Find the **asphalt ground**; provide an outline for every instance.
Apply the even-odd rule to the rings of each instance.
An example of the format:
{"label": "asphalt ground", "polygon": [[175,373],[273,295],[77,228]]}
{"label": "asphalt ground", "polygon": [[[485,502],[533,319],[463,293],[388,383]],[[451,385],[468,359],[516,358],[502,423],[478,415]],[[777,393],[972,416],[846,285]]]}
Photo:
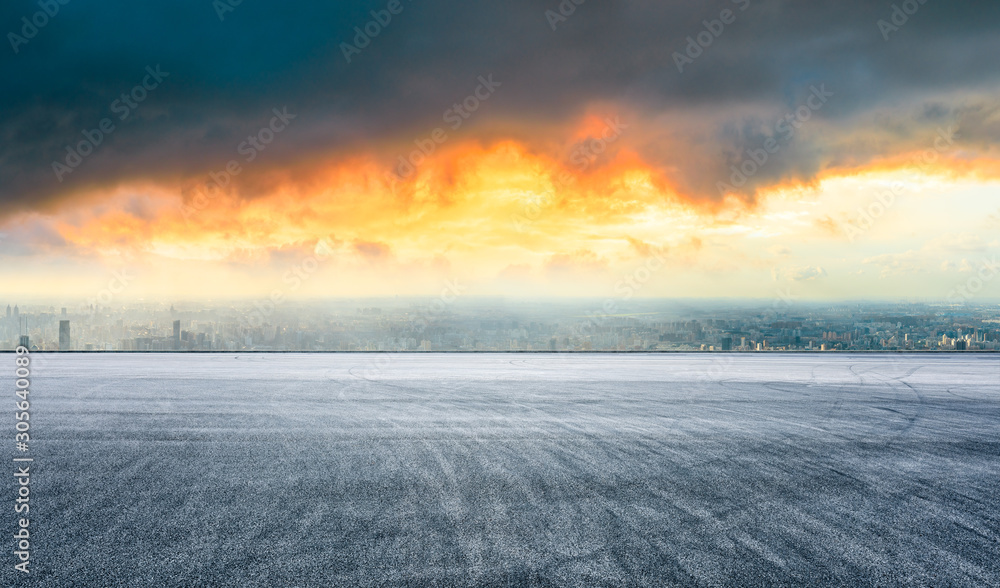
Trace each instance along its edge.
{"label": "asphalt ground", "polygon": [[[768,354],[752,355],[378,354],[33,354],[30,453],[15,452],[13,380],[9,408],[0,418],[11,439],[11,456],[31,455],[31,574],[16,573],[12,554],[0,572],[0,586],[688,586],[865,585],[1000,586],[1000,356],[981,354],[913,355]],[[2,486],[8,554],[14,546],[16,479],[7,475]]]}

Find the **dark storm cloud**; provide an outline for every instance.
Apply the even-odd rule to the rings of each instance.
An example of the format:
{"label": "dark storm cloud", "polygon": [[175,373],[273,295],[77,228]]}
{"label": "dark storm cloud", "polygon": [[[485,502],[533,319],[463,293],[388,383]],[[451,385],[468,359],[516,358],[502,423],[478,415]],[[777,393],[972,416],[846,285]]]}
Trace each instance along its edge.
{"label": "dark storm cloud", "polygon": [[[314,153],[363,149],[392,138],[417,136],[440,124],[443,111],[472,92],[480,75],[492,74],[504,86],[467,128],[484,128],[516,119],[523,139],[532,140],[532,123],[552,127],[577,117],[589,104],[605,102],[627,105],[642,115],[701,113],[707,127],[681,138],[702,141],[702,160],[711,160],[711,171],[680,178],[678,184],[695,192],[711,192],[719,175],[745,151],[772,136],[770,115],[799,107],[813,85],[825,84],[837,94],[815,117],[851,125],[879,124],[874,112],[897,105],[918,105],[928,122],[966,112],[981,117],[990,105],[937,103],[942,94],[993,90],[998,74],[1000,7],[996,2],[910,1],[917,9],[898,30],[879,29],[878,20],[892,22],[893,4],[858,0],[831,2],[760,0],[584,2],[562,21],[545,13],[560,10],[560,2],[498,1],[464,2],[401,1],[402,11],[348,63],[342,47],[390,2],[243,2],[219,17],[211,0],[157,4],[112,1],[95,4],[76,0],[61,7],[28,42],[0,51],[5,90],[0,95],[0,197],[6,213],[43,206],[84,187],[134,179],[191,176],[223,167],[246,137],[267,125],[272,108],[285,106],[299,117],[269,148],[266,159],[273,165]],[[803,133],[754,182],[816,173],[831,145]],[[65,160],[67,145],[75,144],[108,117],[116,127],[76,169],[57,182],[51,162]],[[727,8],[735,19],[679,74],[675,56]],[[116,99],[144,81],[149,66],[170,74],[122,121],[112,109]],[[24,21],[40,10],[36,3],[17,1],[0,8],[2,31],[21,34]],[[639,150],[656,164],[678,155],[661,145],[668,137],[648,131]],[[867,144],[873,155],[891,147]],[[749,105],[769,114],[743,113]],[[995,134],[977,139],[989,145]]]}

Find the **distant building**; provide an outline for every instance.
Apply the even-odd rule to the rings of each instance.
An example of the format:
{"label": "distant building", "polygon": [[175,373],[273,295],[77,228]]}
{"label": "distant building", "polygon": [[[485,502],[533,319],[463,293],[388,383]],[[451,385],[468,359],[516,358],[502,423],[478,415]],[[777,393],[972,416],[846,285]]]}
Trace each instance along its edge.
{"label": "distant building", "polygon": [[958,351],[963,351],[967,349],[967,344],[966,340],[962,339],[956,339],[955,342],[955,350]]}
{"label": "distant building", "polygon": [[12,310],[10,305],[8,304],[6,308],[6,318],[10,319],[12,316]]}
{"label": "distant building", "polygon": [[66,307],[62,307],[61,310],[61,316],[67,316],[67,309]]}
{"label": "distant building", "polygon": [[178,350],[180,347],[181,333],[180,324],[180,320],[173,320],[173,335],[172,339],[173,343],[173,349]]}
{"label": "distant building", "polygon": [[[20,335],[19,340],[19,346],[24,347],[30,350],[30,343],[28,335]],[[8,313],[10,309],[8,305]]]}
{"label": "distant building", "polygon": [[721,341],[721,351],[732,351],[732,343],[733,341],[731,337],[724,337]]}
{"label": "distant building", "polygon": [[72,350],[70,328],[70,320],[59,320],[59,351],[67,351]]}

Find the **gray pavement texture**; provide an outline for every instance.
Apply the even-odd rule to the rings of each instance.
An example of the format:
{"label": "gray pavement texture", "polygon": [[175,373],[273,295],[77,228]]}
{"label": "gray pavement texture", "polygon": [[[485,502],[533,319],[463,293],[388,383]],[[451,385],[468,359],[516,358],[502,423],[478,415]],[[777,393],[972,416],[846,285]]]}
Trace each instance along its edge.
{"label": "gray pavement texture", "polygon": [[[641,355],[477,354],[35,355],[32,395],[31,576],[15,573],[11,554],[0,573],[3,586],[776,586],[1000,586],[1000,355]],[[13,533],[14,480],[4,479],[5,528]],[[13,439],[12,405],[3,418]]]}

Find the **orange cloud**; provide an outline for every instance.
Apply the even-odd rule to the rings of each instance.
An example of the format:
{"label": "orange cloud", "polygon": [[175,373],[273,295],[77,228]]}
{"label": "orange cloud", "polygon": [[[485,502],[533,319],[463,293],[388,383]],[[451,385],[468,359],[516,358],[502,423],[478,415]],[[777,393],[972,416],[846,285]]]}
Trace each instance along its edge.
{"label": "orange cloud", "polygon": [[[440,145],[402,178],[394,166],[406,144],[381,145],[349,155],[330,154],[297,161],[245,166],[239,174],[222,174],[223,167],[201,177],[164,178],[86,190],[67,202],[49,218],[64,247],[98,257],[144,260],[154,259],[261,266],[274,263],[323,241],[336,244],[336,265],[396,272],[402,281],[423,271],[444,275],[454,267],[473,268],[494,277],[526,279],[530,276],[604,274],[614,265],[669,252],[670,266],[707,269],[762,264],[732,241],[736,238],[766,238],[770,233],[746,217],[770,198],[803,198],[803,180],[786,176],[758,195],[709,198],[692,196],[689,171],[650,160],[649,153],[676,155],[679,163],[697,161],[706,155],[674,138],[650,147],[651,133],[637,124],[621,130],[611,114],[584,116],[558,144],[542,146],[536,141],[507,138],[486,140],[456,136]],[[866,161],[839,161],[814,174],[815,185],[834,178],[913,168],[921,149],[910,146],[899,154]],[[920,173],[996,177],[997,163],[983,154],[976,157],[958,148],[940,152],[933,162],[919,164]],[[822,212],[807,222],[829,237],[839,233],[838,212]],[[910,140],[908,145],[923,145],[923,138]]]}

